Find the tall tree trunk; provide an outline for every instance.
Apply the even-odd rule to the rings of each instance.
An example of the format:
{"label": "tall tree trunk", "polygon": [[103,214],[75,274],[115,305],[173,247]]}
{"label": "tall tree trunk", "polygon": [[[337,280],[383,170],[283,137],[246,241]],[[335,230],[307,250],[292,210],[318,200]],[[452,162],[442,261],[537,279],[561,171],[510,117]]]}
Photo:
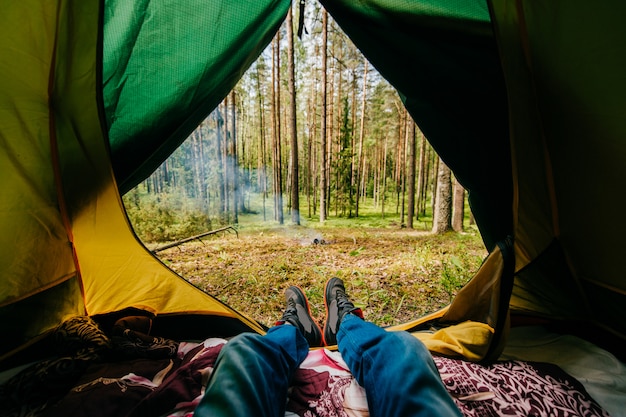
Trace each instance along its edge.
{"label": "tall tree trunk", "polygon": [[382,162],[381,164],[382,157],[381,144],[377,143],[374,148],[374,158],[373,162],[374,166],[374,186],[373,193],[374,207],[378,208],[380,201],[380,193],[381,173]]}
{"label": "tall tree trunk", "polygon": [[172,185],[172,179],[173,177],[169,168],[170,161],[167,160],[161,165],[162,169],[162,175],[161,179],[162,179],[160,187],[161,192],[165,192],[166,189],[171,187]]}
{"label": "tall tree trunk", "polygon": [[425,215],[426,185],[427,181],[427,160],[426,153],[427,149],[426,144],[426,139],[420,130],[420,148],[418,178],[418,183],[417,187],[418,197],[416,205],[416,209],[417,213],[416,219]]}
{"label": "tall tree trunk", "polygon": [[223,166],[223,141],[222,136],[223,128],[222,130],[223,120],[218,106],[213,114],[214,114],[216,125],[216,145],[217,165],[218,187],[219,198],[218,199],[218,213],[221,221],[222,220],[224,213],[226,191],[225,186]]}
{"label": "tall tree trunk", "polygon": [[458,232],[462,232],[463,228],[464,210],[465,190],[461,184],[455,178],[454,185],[453,210],[453,214],[452,225],[453,229]]}
{"label": "tall tree trunk", "polygon": [[222,150],[223,171],[224,173],[225,204],[224,211],[227,222],[230,222],[231,216],[230,206],[231,200],[232,180],[231,165],[229,157],[230,149],[230,140],[231,142],[229,131],[230,127],[229,122],[229,110],[228,108],[229,96],[226,96],[222,104],[223,108],[223,138],[224,138]]}
{"label": "tall tree trunk", "polygon": [[[200,141],[200,173],[202,184],[201,196],[207,215],[209,212],[209,199],[207,185],[206,181],[207,175],[207,163],[206,156],[207,149],[204,134],[205,130],[203,129],[201,132],[199,139]],[[207,121],[203,122],[203,127],[206,122]]]}
{"label": "tall tree trunk", "polygon": [[275,220],[282,224],[284,224],[282,187],[282,161],[281,138],[280,109],[280,30],[276,35],[273,45],[273,64],[272,87],[273,91],[272,112],[273,128],[273,149],[274,187],[275,213]]}
{"label": "tall tree trunk", "polygon": [[242,100],[245,96],[237,92],[233,91],[233,100],[236,106],[233,116],[236,122],[234,130],[236,134],[234,136],[234,142],[236,169],[237,199],[238,214],[247,212],[245,196],[249,188],[251,181],[251,155],[247,145],[250,136],[249,131],[252,124],[250,115],[248,110],[248,106],[244,106]]}
{"label": "tall tree trunk", "polygon": [[352,218],[354,214],[355,206],[356,208],[355,201],[356,188],[358,188],[356,175],[357,163],[357,156],[355,151],[357,148],[356,140],[354,132],[356,131],[357,99],[356,100],[358,86],[357,79],[356,68],[352,68],[351,73],[352,78],[351,87],[351,101],[350,105],[351,109],[350,111],[351,115],[350,128],[350,165],[349,210],[349,217]]}
{"label": "tall tree trunk", "polygon": [[237,112],[240,116],[237,118],[238,122],[236,127],[237,135],[235,135],[235,152],[238,158],[237,176],[238,192],[238,213],[246,213],[246,205],[245,196],[251,182],[251,169],[252,171],[251,155],[247,145],[249,138],[248,131],[252,123],[250,115],[246,108],[238,100],[243,99],[239,95],[235,95],[237,106]]}
{"label": "tall tree trunk", "polygon": [[400,199],[401,163],[402,159],[401,155],[402,153],[401,149],[404,137],[403,130],[402,114],[396,101],[397,115],[397,132],[396,139],[395,158],[392,159],[393,165],[393,173],[392,178],[395,184],[393,191],[396,197],[396,208],[395,213],[399,215],[400,203]]}
{"label": "tall tree trunk", "polygon": [[413,225],[415,205],[416,181],[416,130],[415,123],[409,114],[409,116],[408,150],[409,165],[408,168],[408,196],[407,219],[407,226],[409,229],[413,229]]}
{"label": "tall tree trunk", "polygon": [[404,124],[403,147],[402,157],[401,174],[401,190],[402,194],[401,209],[401,225],[405,226],[404,222],[405,210],[406,184],[406,166],[407,152],[409,129],[409,116],[407,111],[405,107],[404,112]]}
{"label": "tall tree trunk", "polygon": [[452,230],[451,218],[452,216],[452,194],[451,171],[443,161],[439,158],[439,167],[437,179],[437,186],[433,224],[433,233],[442,234],[451,230]]}
{"label": "tall tree trunk", "polygon": [[[307,177],[308,186],[309,188],[307,192],[309,197],[308,204],[308,212],[309,218],[317,212],[317,158],[317,147],[315,144],[317,136],[317,121],[316,117],[317,113],[317,94],[316,87],[318,83],[317,73],[315,70],[311,77],[310,102],[308,115],[310,119],[309,120],[308,139],[309,137],[309,162],[308,160],[309,174]],[[316,48],[316,59],[319,52],[319,48]]]}
{"label": "tall tree trunk", "polygon": [[257,186],[262,196],[263,220],[266,221],[266,209],[267,187],[267,174],[266,151],[266,144],[264,118],[264,104],[261,86],[261,80],[263,76],[261,73],[261,68],[258,61],[257,63],[256,70],[257,71],[256,78],[257,94],[259,110],[259,148],[257,161],[257,169],[258,175]]}
{"label": "tall tree trunk", "polygon": [[384,143],[384,147],[382,157],[382,186],[379,192],[380,196],[379,196],[381,203],[381,217],[384,218],[385,214],[385,196],[386,192],[387,168],[387,149],[388,139],[385,134]]}
{"label": "tall tree trunk", "polygon": [[[336,84],[335,79],[335,60],[330,60],[331,65],[327,68],[329,73],[328,79],[330,80],[327,86],[328,89],[327,94],[329,98],[327,105],[327,143],[326,168],[327,188],[326,192],[327,200],[327,216],[330,215],[332,204],[332,195],[331,191],[332,187],[332,183],[331,179],[333,174],[332,167],[334,160],[333,148],[335,144],[336,135],[335,134],[335,88]],[[331,47],[330,56],[335,58],[335,45],[331,40],[330,45]]]}
{"label": "tall tree trunk", "polygon": [[405,113],[406,111],[399,101],[400,100],[395,101],[397,110],[398,124],[397,142],[394,175],[396,199],[396,214],[401,213],[401,225],[404,221],[404,206],[401,207],[401,193],[403,197],[403,179],[405,172],[405,162],[404,151],[406,139],[406,128]]}
{"label": "tall tree trunk", "polygon": [[438,176],[439,178],[439,172],[441,160],[435,152],[430,152],[430,153],[434,159],[432,172],[433,178],[431,181],[432,182],[431,205],[431,210],[433,214],[433,221],[436,213],[436,202],[439,183]]}
{"label": "tall tree trunk", "polygon": [[[343,146],[342,135],[341,131],[344,124],[343,121],[344,116],[342,108],[343,98],[343,73],[341,70],[341,65],[333,65],[333,80],[336,72],[337,79],[336,86],[336,95],[333,90],[334,103],[333,108],[333,123],[334,127],[332,137],[337,140],[331,142],[335,145],[335,152],[331,152],[331,156],[334,160],[335,174],[335,216],[338,216],[340,205],[343,213],[343,201],[345,196],[343,187],[344,183],[341,177],[343,168],[342,152]],[[333,56],[337,55],[334,53],[336,42],[333,42]],[[339,57],[339,61],[343,61],[343,55]],[[335,83],[330,84],[335,86]]]}
{"label": "tall tree trunk", "polygon": [[288,56],[288,68],[290,103],[289,111],[291,143],[290,161],[291,193],[291,219],[293,224],[300,225],[299,186],[299,168],[298,147],[296,111],[296,100],[294,56],[294,38],[293,27],[292,8],[290,8],[287,18]]}
{"label": "tall tree trunk", "polygon": [[327,122],[327,52],[328,30],[328,12],[324,9],[322,13],[322,60],[321,79],[322,89],[321,93],[322,99],[321,108],[321,129],[320,164],[320,222],[325,222],[327,211],[327,135],[327,130],[326,126]]}
{"label": "tall tree trunk", "polygon": [[362,172],[360,181],[361,181],[360,188],[361,186],[361,194],[363,202],[365,203],[367,199],[367,183],[369,179],[370,167],[368,163],[367,154],[368,153],[363,153],[363,155]]}
{"label": "tall tree trunk", "polygon": [[313,204],[314,207],[315,203],[312,204],[311,197],[312,193],[312,178],[314,178],[313,165],[314,161],[313,154],[313,137],[309,132],[308,141],[307,164],[307,173],[305,177],[306,178],[308,217],[311,218],[312,214],[312,206]]}
{"label": "tall tree trunk", "polygon": [[359,201],[360,193],[359,194],[360,185],[359,187],[361,177],[363,174],[364,167],[363,158],[363,147],[365,127],[365,113],[366,109],[367,87],[367,78],[369,70],[369,61],[365,59],[365,64],[363,80],[362,95],[360,114],[359,139],[357,162],[357,189],[355,211],[355,216],[359,217]]}
{"label": "tall tree trunk", "polygon": [[204,179],[202,173],[203,168],[202,151],[201,144],[202,142],[200,130],[198,129],[191,134],[190,139],[192,146],[192,155],[191,164],[193,168],[193,185],[194,191],[193,195],[197,198],[197,200],[202,202],[204,201],[203,190]]}
{"label": "tall tree trunk", "polygon": [[233,209],[233,221],[236,225],[238,222],[238,215],[240,199],[239,197],[240,191],[239,183],[238,166],[236,119],[236,95],[233,89],[230,95],[230,110],[231,114],[230,118],[231,122],[230,135],[230,170],[232,187]]}
{"label": "tall tree trunk", "polygon": [[272,186],[273,206],[274,210],[273,212],[274,220],[278,220],[277,206],[278,208],[277,185],[278,181],[277,168],[276,141],[277,143],[277,125],[276,108],[277,104],[276,89],[276,37],[278,37],[278,32],[272,43],[271,92],[271,148],[272,152],[271,156],[272,166]]}

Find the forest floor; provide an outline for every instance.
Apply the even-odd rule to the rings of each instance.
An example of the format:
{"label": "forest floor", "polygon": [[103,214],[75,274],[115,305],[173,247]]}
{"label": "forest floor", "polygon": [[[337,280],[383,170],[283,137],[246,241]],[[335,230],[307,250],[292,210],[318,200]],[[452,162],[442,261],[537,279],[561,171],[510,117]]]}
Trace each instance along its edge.
{"label": "forest floor", "polygon": [[352,226],[344,224],[330,224],[323,226],[240,227],[238,236],[233,233],[222,233],[158,252],[157,256],[171,268],[200,288],[244,314],[266,325],[272,325],[280,316],[285,305],[284,290],[291,285],[298,285],[304,290],[309,300],[313,316],[321,324],[324,319],[324,285],[329,278],[336,276],[343,279],[348,293],[355,304],[364,310],[366,319],[382,326],[397,324],[420,317],[447,305],[456,293],[475,273],[487,254],[477,229],[471,227],[465,232],[434,235],[426,231],[410,230],[396,226],[374,227]]}

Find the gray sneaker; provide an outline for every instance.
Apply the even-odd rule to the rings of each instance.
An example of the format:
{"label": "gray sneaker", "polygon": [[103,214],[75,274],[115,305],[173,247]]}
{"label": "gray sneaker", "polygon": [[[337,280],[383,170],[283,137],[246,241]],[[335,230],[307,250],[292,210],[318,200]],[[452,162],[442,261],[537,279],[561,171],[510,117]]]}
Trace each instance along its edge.
{"label": "gray sneaker", "polygon": [[343,281],[339,278],[333,277],[326,283],[325,294],[326,320],[323,335],[324,344],[328,346],[337,344],[337,335],[340,324],[345,315],[349,313],[353,314],[363,319],[363,314],[361,309],[356,307],[347,297]]}
{"label": "gray sneaker", "polygon": [[285,296],[287,305],[282,317],[276,324],[280,325],[286,322],[298,328],[308,342],[310,347],[318,347],[322,346],[322,335],[320,327],[311,316],[309,303],[303,291],[299,287],[291,286],[285,292]]}

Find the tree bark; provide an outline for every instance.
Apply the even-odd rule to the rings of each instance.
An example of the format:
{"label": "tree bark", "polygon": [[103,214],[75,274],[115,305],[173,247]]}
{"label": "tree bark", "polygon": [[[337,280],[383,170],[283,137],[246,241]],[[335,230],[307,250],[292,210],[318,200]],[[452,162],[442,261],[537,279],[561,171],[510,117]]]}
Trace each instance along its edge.
{"label": "tree bark", "polygon": [[327,130],[326,126],[327,122],[327,52],[328,30],[328,13],[324,8],[322,16],[322,60],[321,79],[322,89],[321,94],[322,98],[321,109],[321,129],[320,171],[320,222],[325,222],[327,211],[327,154]]}
{"label": "tree bark", "polygon": [[[309,174],[307,177],[308,191],[307,189],[308,203],[308,214],[309,218],[317,212],[317,168],[317,147],[315,144],[317,136],[317,110],[317,92],[316,87],[318,83],[317,75],[317,71],[313,71],[311,78],[311,82],[308,114],[309,120],[308,138],[309,142],[309,149],[308,162]],[[318,59],[319,48],[316,48],[315,55]]]}
{"label": "tree bark", "polygon": [[238,222],[239,200],[239,195],[240,191],[239,186],[238,165],[236,121],[236,95],[234,89],[230,95],[230,139],[229,143],[230,157],[230,170],[232,187],[233,209],[233,221],[236,225]]}
{"label": "tree bark", "polygon": [[291,139],[290,144],[291,148],[290,151],[291,207],[291,219],[293,224],[300,225],[299,186],[299,168],[298,147],[296,111],[296,100],[294,56],[294,38],[293,27],[292,8],[290,8],[287,18],[288,61],[289,93],[291,102],[289,107],[290,131]]}
{"label": "tree bark", "polygon": [[[423,212],[425,216],[427,212],[427,205],[430,204],[431,208],[431,212],[434,216],[434,203],[436,195],[439,158],[430,145],[427,145],[426,150],[426,165],[424,191]],[[429,200],[429,193],[431,197]]]}
{"label": "tree bark", "polygon": [[427,175],[426,140],[423,134],[420,134],[420,149],[418,177],[418,183],[417,188],[418,196],[416,204],[417,218],[420,216],[424,216],[425,208],[426,193]]}
{"label": "tree bark", "polygon": [[223,217],[225,205],[225,194],[226,194],[224,177],[223,166],[222,135],[223,129],[222,131],[223,120],[220,113],[219,106],[214,112],[214,116],[216,124],[216,145],[217,165],[218,187],[219,198],[218,199],[218,214],[220,218]]}
{"label": "tree bark", "polygon": [[458,232],[462,232],[463,230],[464,210],[465,190],[459,182],[455,179],[454,184],[453,211],[453,215],[452,224],[453,229]]}
{"label": "tree bark", "polygon": [[284,224],[282,186],[282,161],[281,138],[280,111],[280,30],[276,35],[273,46],[272,98],[273,146],[274,200],[274,213],[275,219],[280,224]]}
{"label": "tree bark", "polygon": [[231,203],[232,179],[231,165],[229,156],[230,154],[230,144],[231,140],[229,131],[230,127],[229,118],[229,109],[228,107],[229,99],[227,95],[222,103],[223,109],[223,139],[222,156],[224,177],[225,203],[224,211],[227,222],[231,222],[231,212],[230,207]]}
{"label": "tree bark", "polygon": [[413,221],[415,213],[415,191],[416,182],[415,184],[416,176],[416,132],[415,123],[409,115],[408,152],[409,163],[408,170],[408,196],[407,219],[407,227],[413,230]]}
{"label": "tree bark", "polygon": [[381,217],[384,218],[385,214],[385,196],[386,192],[387,170],[387,150],[388,140],[386,134],[384,140],[384,145],[382,157],[382,170],[381,174],[382,176],[382,185],[381,190],[379,190],[381,205]]}
{"label": "tree bark", "polygon": [[267,179],[266,146],[264,115],[264,103],[261,85],[261,80],[263,76],[262,71],[261,61],[258,61],[256,67],[256,82],[259,112],[259,146],[257,158],[257,169],[258,175],[257,182],[257,186],[262,196],[263,220],[266,221],[266,209],[267,187]]}
{"label": "tree bark", "polygon": [[452,216],[452,194],[451,171],[443,161],[439,158],[439,167],[437,179],[437,188],[433,224],[433,232],[437,234],[442,234],[452,230],[451,218]]}

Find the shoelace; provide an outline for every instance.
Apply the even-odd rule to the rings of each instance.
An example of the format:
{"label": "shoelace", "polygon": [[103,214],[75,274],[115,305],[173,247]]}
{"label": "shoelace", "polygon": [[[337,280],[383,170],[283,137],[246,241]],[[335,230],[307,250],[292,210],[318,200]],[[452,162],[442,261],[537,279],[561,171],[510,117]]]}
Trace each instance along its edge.
{"label": "shoelace", "polygon": [[354,304],[350,301],[349,300],[346,294],[343,290],[339,289],[338,288],[336,295],[338,309],[341,310],[345,308],[345,307],[354,308]]}
{"label": "shoelace", "polygon": [[291,298],[287,300],[287,306],[282,317],[291,316],[297,317],[297,313],[296,302]]}

